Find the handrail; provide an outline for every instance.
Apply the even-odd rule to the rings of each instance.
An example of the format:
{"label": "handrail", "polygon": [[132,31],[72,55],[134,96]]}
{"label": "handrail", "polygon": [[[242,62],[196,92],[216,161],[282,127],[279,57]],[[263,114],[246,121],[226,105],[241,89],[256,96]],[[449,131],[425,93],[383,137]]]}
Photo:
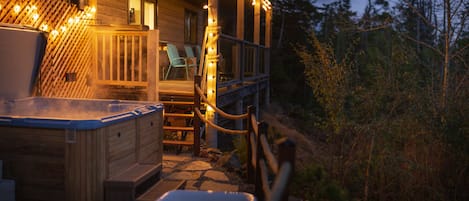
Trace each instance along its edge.
{"label": "handrail", "polygon": [[256,44],[252,42],[244,40],[242,40],[232,36],[224,34],[220,34],[220,37],[226,39],[237,42],[243,43],[248,45],[255,46],[262,48],[266,48],[266,46],[258,44]]}
{"label": "handrail", "polygon": [[243,119],[247,118],[248,116],[248,114],[247,113],[238,115],[229,114],[220,109],[216,106],[209,102],[205,96],[205,95],[198,85],[196,83],[195,88],[197,93],[199,93],[201,99],[207,104],[214,109],[217,113],[226,118],[234,120]]}
{"label": "handrail", "polygon": [[227,129],[217,125],[214,123],[205,119],[201,112],[199,108],[194,108],[195,113],[198,115],[198,116],[203,122],[208,124],[218,130],[225,133],[229,134],[240,135],[244,135],[248,133],[248,131],[246,130],[237,130]]}

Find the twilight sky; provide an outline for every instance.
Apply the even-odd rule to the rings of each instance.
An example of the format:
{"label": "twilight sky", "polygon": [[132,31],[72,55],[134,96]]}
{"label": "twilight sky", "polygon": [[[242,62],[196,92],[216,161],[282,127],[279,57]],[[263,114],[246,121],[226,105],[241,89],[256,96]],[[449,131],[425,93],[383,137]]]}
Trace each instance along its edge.
{"label": "twilight sky", "polygon": [[[351,0],[352,10],[357,11],[357,13],[362,13],[364,9],[368,2],[368,0]],[[316,5],[321,5],[325,3],[329,3],[335,1],[333,0],[317,0]]]}

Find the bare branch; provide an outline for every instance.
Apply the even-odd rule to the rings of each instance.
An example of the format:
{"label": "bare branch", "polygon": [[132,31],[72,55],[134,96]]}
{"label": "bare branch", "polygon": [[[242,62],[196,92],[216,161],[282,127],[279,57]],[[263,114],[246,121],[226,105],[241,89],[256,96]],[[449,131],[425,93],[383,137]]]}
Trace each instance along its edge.
{"label": "bare branch", "polygon": [[456,51],[458,52],[453,53],[453,54],[450,59],[454,58],[455,57],[462,56],[459,54],[462,54],[464,50],[468,48],[469,47],[469,43],[467,44],[458,50]]}
{"label": "bare branch", "polygon": [[435,25],[428,21],[428,19],[419,12],[409,1],[405,0],[404,1],[414,12],[415,13],[428,25],[430,26],[439,32],[443,33],[443,30],[437,29],[439,28],[435,26]]}
{"label": "bare branch", "polygon": [[453,13],[450,18],[451,21],[454,17],[458,12],[458,11],[460,8],[463,2],[463,0],[460,0],[458,5],[457,5],[453,11]]}
{"label": "bare branch", "polygon": [[[465,13],[464,16],[461,17],[461,24],[459,25],[459,29],[457,33],[457,35],[454,39],[454,41],[458,41],[460,37],[463,32],[465,27],[465,23],[466,21],[465,19],[467,15]],[[453,32],[454,34],[454,31]]]}
{"label": "bare branch", "polygon": [[417,43],[422,45],[430,49],[431,49],[437,53],[441,56],[444,56],[443,52],[442,52],[438,49],[424,42],[420,41],[405,34],[399,34],[410,40]]}

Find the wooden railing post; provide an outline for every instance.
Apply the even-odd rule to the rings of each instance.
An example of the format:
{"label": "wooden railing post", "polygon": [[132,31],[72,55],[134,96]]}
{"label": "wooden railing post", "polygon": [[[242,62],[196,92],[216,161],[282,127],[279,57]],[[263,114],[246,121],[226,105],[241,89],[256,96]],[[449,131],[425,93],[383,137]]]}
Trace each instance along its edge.
{"label": "wooden railing post", "polygon": [[[288,162],[290,163],[292,168],[290,176],[288,180],[288,183],[290,183],[293,177],[295,169],[296,148],[296,144],[288,138],[283,138],[279,140],[275,143],[278,145],[278,165],[280,168],[282,164]],[[283,192],[281,201],[288,201],[289,193],[288,187]],[[287,187],[290,185],[286,185]]]}
{"label": "wooden railing post", "polygon": [[253,184],[255,180],[255,176],[254,171],[255,173],[254,166],[252,163],[252,158],[253,158],[252,154],[253,152],[250,137],[252,134],[253,130],[252,119],[252,115],[255,114],[255,106],[254,108],[251,104],[247,109],[248,117],[246,121],[247,121],[247,125],[248,133],[246,136],[245,141],[246,139],[247,153],[247,175],[248,183]]}
{"label": "wooden railing post", "polygon": [[262,175],[259,161],[264,158],[264,155],[261,143],[261,137],[262,135],[266,135],[268,126],[266,122],[262,122],[258,123],[258,133],[256,143],[256,162],[255,183],[255,194],[257,198],[261,201],[265,200],[265,197],[262,185]]}
{"label": "wooden railing post", "polygon": [[200,109],[200,94],[197,92],[196,87],[197,86],[201,87],[201,77],[200,75],[196,75],[194,78],[194,104],[193,108],[194,112],[193,122],[194,130],[194,141],[193,148],[194,156],[199,156],[200,152],[200,118],[195,112],[195,108]]}

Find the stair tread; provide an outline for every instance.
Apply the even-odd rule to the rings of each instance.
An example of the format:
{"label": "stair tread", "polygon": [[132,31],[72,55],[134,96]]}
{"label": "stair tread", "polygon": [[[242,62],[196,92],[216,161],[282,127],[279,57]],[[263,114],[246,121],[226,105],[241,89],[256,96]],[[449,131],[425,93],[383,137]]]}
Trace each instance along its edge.
{"label": "stair tread", "polygon": [[160,101],[165,105],[194,105],[194,102],[192,101]]}
{"label": "stair tread", "polygon": [[167,117],[185,117],[189,118],[194,117],[194,114],[193,113],[189,114],[179,113],[164,113],[164,116]]}
{"label": "stair tread", "polygon": [[192,141],[186,141],[170,140],[163,140],[163,144],[179,145],[192,145],[195,143]]}
{"label": "stair tread", "polygon": [[161,180],[152,187],[146,192],[144,194],[137,198],[137,201],[154,201],[160,197],[167,192],[174,190],[180,189],[186,182],[185,180]]}
{"label": "stair tread", "polygon": [[163,129],[166,130],[170,130],[185,131],[193,131],[194,129],[193,127],[189,127],[175,126],[163,126]]}

